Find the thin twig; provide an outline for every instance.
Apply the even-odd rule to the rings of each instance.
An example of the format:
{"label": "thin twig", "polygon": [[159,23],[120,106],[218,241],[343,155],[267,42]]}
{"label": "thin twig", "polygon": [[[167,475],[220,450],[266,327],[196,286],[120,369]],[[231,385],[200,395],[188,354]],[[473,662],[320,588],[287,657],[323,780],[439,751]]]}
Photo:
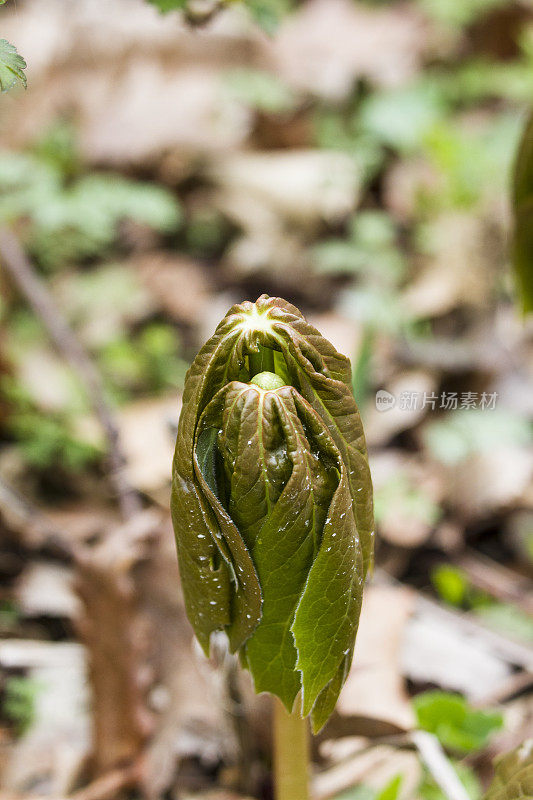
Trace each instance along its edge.
{"label": "thin twig", "polygon": [[492,691],[480,698],[472,701],[472,705],[481,709],[496,705],[501,704],[532,688],[533,686],[533,672],[524,671],[512,674]]}
{"label": "thin twig", "polygon": [[487,644],[493,652],[509,663],[519,666],[528,671],[533,671],[533,652],[532,648],[508,637],[489,628],[467,613],[446,608],[421,594],[417,594],[417,604],[419,608],[425,608],[444,619],[456,625],[459,629],[472,636],[476,636]]}
{"label": "thin twig", "polygon": [[503,602],[511,603],[522,609],[526,614],[533,615],[533,582],[526,577],[515,572],[485,556],[472,552],[467,552],[458,559],[456,563],[467,575],[471,583],[478,588],[490,594]]}
{"label": "thin twig", "polygon": [[20,495],[0,477],[0,512],[9,526],[15,530],[27,532],[29,540],[35,540],[38,546],[44,546],[55,551],[63,558],[67,560],[75,560],[76,552],[76,546],[72,538],[63,532],[56,529],[41,511],[25,498]]}
{"label": "thin twig", "polygon": [[477,637],[488,645],[491,650],[507,662],[521,667],[527,671],[533,671],[533,649],[527,645],[493,630],[469,613],[447,607],[435,600],[431,599],[412,587],[403,584],[381,569],[377,568],[374,574],[374,583],[403,586],[413,593],[416,598],[416,604],[415,611],[424,609],[453,624],[466,634]]}
{"label": "thin twig", "polygon": [[389,751],[378,753],[373,761],[362,769],[358,762],[358,757],[367,753],[377,747],[374,743],[358,751],[351,756],[335,763],[332,767],[317,774],[312,781],[312,800],[332,800],[344,792],[358,786],[364,778],[390,759],[391,755]]}
{"label": "thin twig", "polygon": [[419,753],[422,760],[425,764],[433,778],[448,800],[469,800],[469,796],[439,742],[435,736],[425,731],[416,730],[411,733],[411,738]]}
{"label": "thin twig", "polygon": [[81,379],[93,408],[103,428],[107,442],[109,466],[109,477],[117,496],[124,519],[129,519],[141,509],[140,498],[126,480],[124,473],[125,459],[120,445],[118,429],[111,411],[106,401],[102,381],[99,373],[82,345],[64,318],[45,284],[38,275],[26,255],[17,237],[8,229],[0,228],[0,259],[18,288],[42,322],[57,349]]}
{"label": "thin twig", "polygon": [[140,783],[140,767],[139,763],[134,763],[126,766],[115,769],[103,775],[76,792],[70,796],[72,800],[106,800],[115,796],[122,790]]}

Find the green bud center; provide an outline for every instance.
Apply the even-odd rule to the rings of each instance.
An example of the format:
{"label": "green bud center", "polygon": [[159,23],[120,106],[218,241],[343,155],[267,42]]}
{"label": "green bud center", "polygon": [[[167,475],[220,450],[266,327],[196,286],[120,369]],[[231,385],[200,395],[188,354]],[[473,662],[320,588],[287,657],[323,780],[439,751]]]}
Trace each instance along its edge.
{"label": "green bud center", "polygon": [[250,383],[259,387],[267,391],[270,391],[278,389],[286,385],[282,378],[275,373],[267,371],[264,371],[257,374],[251,379]]}

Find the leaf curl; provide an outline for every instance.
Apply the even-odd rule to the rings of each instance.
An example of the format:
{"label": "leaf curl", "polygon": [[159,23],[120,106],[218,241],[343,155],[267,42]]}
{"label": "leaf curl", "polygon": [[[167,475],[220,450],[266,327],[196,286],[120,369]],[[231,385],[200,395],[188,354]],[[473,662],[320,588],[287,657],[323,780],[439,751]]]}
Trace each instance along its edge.
{"label": "leaf curl", "polygon": [[310,714],[316,731],[330,716],[351,664],[365,575],[372,560],[373,540],[372,490],[362,423],[352,394],[350,365],[290,303],[263,295],[254,303],[246,302],[232,307],[194,361],[187,375],[174,461],[172,510],[188,616],[206,653],[213,630],[226,630],[232,651],[239,650],[258,690],[276,693],[289,709],[300,694],[302,715]]}

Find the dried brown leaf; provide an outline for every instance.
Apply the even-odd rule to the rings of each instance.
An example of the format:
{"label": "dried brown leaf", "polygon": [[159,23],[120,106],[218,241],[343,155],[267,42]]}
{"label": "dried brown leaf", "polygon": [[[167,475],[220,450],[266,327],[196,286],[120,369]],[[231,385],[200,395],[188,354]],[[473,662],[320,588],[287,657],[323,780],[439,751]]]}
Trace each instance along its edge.
{"label": "dried brown leaf", "polygon": [[345,99],[357,79],[365,78],[379,85],[390,86],[401,84],[414,75],[420,64],[422,54],[427,45],[427,38],[422,35],[423,25],[421,18],[408,7],[396,9],[372,9],[348,0],[315,0],[306,4],[284,24],[275,43],[274,50],[281,73],[291,85],[301,90],[330,99]]}
{"label": "dried brown leaf", "polygon": [[173,319],[194,325],[205,315],[206,307],[210,300],[212,289],[211,283],[202,265],[186,257],[177,257],[169,256],[159,253],[149,253],[140,257],[133,262],[132,266],[137,272],[143,284],[160,307],[166,311]]}
{"label": "dried brown leaf", "polygon": [[142,491],[153,492],[170,483],[174,440],[173,424],[177,424],[179,411],[178,398],[174,395],[136,401],[120,409],[117,420],[124,452],[127,460],[126,471],[130,484]]}

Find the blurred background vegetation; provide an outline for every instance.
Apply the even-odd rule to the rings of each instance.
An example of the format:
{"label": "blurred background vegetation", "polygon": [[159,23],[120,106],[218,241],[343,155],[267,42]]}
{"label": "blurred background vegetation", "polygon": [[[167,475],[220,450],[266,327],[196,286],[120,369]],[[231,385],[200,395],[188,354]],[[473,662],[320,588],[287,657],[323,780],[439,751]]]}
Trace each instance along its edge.
{"label": "blurred background vegetation", "polygon": [[[532,736],[533,552],[533,353],[531,320],[520,319],[509,261],[511,168],[533,93],[533,6],[529,0],[311,0],[217,4],[189,2],[184,11],[164,14],[141,0],[19,0],[1,7],[0,31],[28,61],[28,87],[0,97],[0,619],[0,768],[6,790],[16,796],[60,797],[76,791],[85,800],[124,795],[177,798],[270,798],[268,701],[255,697],[219,642],[209,664],[196,651],[183,611],[168,513],[170,463],[185,372],[190,361],[232,303],[267,293],[293,301],[352,362],[354,389],[365,423],[374,478],[378,537],[376,574],[367,594],[354,665],[335,718],[314,746],[316,800],[440,800],[452,797],[438,781],[442,763],[457,773],[469,798],[479,800],[493,776],[492,760]],[[440,747],[436,765],[409,737],[413,728],[427,732]],[[376,408],[376,391],[389,391],[397,401],[388,412]],[[163,11],[177,3],[156,0]]]}

